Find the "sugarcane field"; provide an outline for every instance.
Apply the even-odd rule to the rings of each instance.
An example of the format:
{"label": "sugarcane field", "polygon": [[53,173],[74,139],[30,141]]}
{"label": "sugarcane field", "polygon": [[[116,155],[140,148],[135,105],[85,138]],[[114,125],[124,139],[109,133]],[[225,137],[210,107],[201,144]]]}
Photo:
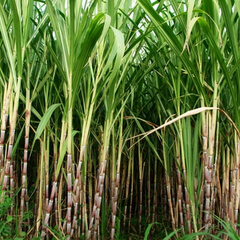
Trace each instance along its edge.
{"label": "sugarcane field", "polygon": [[17,240],[79,240],[200,240],[207,239],[240,240],[240,17],[240,1],[227,0],[13,0],[0,0],[0,198],[0,240],[10,239]]}

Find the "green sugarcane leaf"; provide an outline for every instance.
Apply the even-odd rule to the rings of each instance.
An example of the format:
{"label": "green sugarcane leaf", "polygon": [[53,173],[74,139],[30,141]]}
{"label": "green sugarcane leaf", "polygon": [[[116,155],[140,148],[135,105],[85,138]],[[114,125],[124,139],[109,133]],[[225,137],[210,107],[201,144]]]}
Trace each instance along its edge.
{"label": "green sugarcane leaf", "polygon": [[84,40],[81,45],[81,50],[79,51],[78,49],[76,56],[76,63],[74,68],[73,85],[73,103],[77,95],[81,81],[80,81],[83,71],[84,67],[86,64],[89,58],[93,52],[95,47],[97,44],[104,36],[103,34],[106,34],[109,27],[110,22],[109,21],[109,17],[102,13],[98,13],[94,18],[91,23],[87,32]]}
{"label": "green sugarcane leaf", "polygon": [[199,93],[201,93],[205,101],[208,102],[207,96],[205,91],[200,81],[199,80],[199,75],[194,66],[187,53],[186,52],[182,52],[183,47],[181,43],[173,31],[170,26],[168,26],[164,19],[157,13],[153,7],[150,2],[143,0],[139,0],[138,2],[139,4],[144,10],[150,18],[155,26],[156,31],[162,36],[164,40],[171,48],[179,58],[182,62],[187,71],[190,78],[191,78]]}
{"label": "green sugarcane leaf", "polygon": [[24,125],[21,129],[20,133],[19,133],[16,141],[14,145],[12,150],[11,159],[13,159],[15,157],[15,153],[19,146],[19,143],[23,133],[24,127]]}
{"label": "green sugarcane leaf", "polygon": [[203,30],[207,37],[210,45],[214,52],[222,69],[231,94],[233,98],[234,104],[235,108],[236,106],[237,108],[236,97],[234,94],[230,76],[225,62],[217,44],[207,22],[206,21],[203,17],[199,17],[197,22],[198,22],[202,30]]}
{"label": "green sugarcane leaf", "polygon": [[68,64],[69,56],[69,49],[68,42],[66,31],[66,24],[63,20],[63,17],[58,16],[61,14],[55,9],[55,8],[52,2],[48,0],[46,0],[47,8],[49,15],[50,20],[56,35],[58,45],[62,54],[63,66],[65,67],[63,67],[66,73],[66,76],[68,76],[69,72],[69,62]]}
{"label": "green sugarcane leaf", "polygon": [[35,142],[39,137],[40,137],[42,133],[53,113],[56,109],[56,108],[60,106],[59,102],[58,104],[54,104],[49,107],[41,119],[38,127],[33,141],[33,146]]}
{"label": "green sugarcane leaf", "polygon": [[0,28],[1,36],[3,40],[5,48],[6,48],[6,52],[8,59],[10,67],[9,65],[9,67],[10,69],[14,80],[16,80],[15,62],[14,60],[12,48],[10,39],[9,38],[7,31],[7,26],[5,18],[4,20],[5,12],[1,4],[0,5]]}
{"label": "green sugarcane leaf", "polygon": [[157,223],[152,223],[150,224],[149,224],[145,232],[144,236],[144,240],[147,240],[148,238],[148,236],[153,225]]}
{"label": "green sugarcane leaf", "polygon": [[22,38],[21,29],[20,20],[19,16],[18,11],[15,0],[11,0],[12,7],[13,13],[13,21],[14,25],[13,25],[15,33],[16,52],[17,58],[17,63],[18,77],[22,77]]}
{"label": "green sugarcane leaf", "polygon": [[177,230],[172,232],[166,236],[163,240],[167,240],[171,239],[174,235],[176,235],[177,232],[181,230],[179,229]]}
{"label": "green sugarcane leaf", "polygon": [[[161,223],[158,222],[154,222],[150,224],[149,224],[146,230],[145,229],[144,240],[148,240],[148,237],[150,232],[153,225],[157,225]],[[172,236],[176,233],[174,232],[169,235],[170,236],[171,235]],[[166,239],[170,239],[168,238],[163,238]]]}
{"label": "green sugarcane leaf", "polygon": [[55,178],[56,176],[57,178],[61,169],[62,163],[67,150],[67,141],[65,138],[62,149],[61,150],[57,165],[56,174]]}
{"label": "green sugarcane leaf", "polygon": [[[32,35],[26,44],[26,48],[33,42],[34,42],[38,35],[41,35],[41,27],[46,26],[47,26],[47,25],[49,21],[49,17],[47,13],[45,13],[43,17],[40,20],[38,24],[35,24],[36,25],[33,33],[32,34]],[[36,23],[34,22],[35,20],[35,19],[31,19],[33,23]]]}
{"label": "green sugarcane leaf", "polygon": [[[56,172],[56,173],[55,177],[57,178],[61,169],[62,163],[64,159],[65,155],[67,151],[67,139],[65,139],[63,145],[62,149],[61,150],[57,165]],[[80,132],[76,131],[73,131],[72,134],[72,138],[74,138],[74,136],[78,133]]]}

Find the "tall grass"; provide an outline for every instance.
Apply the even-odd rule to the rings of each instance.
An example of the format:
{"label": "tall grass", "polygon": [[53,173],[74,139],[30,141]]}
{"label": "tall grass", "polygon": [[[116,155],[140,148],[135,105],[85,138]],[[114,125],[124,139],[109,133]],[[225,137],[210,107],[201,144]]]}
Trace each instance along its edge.
{"label": "tall grass", "polygon": [[[239,137],[240,118],[239,111],[239,21],[240,11],[239,4],[229,0],[213,1],[202,0],[176,1],[119,1],[115,0],[99,1],[35,1],[31,0],[23,1],[6,0],[0,2],[0,107],[1,111],[0,162],[0,180],[1,192],[0,205],[4,206],[4,199],[12,199],[7,211],[1,215],[1,221],[12,229],[6,237],[45,238],[88,239],[143,238],[146,228],[149,238],[156,239],[205,235],[226,238],[239,234]],[[10,222],[6,215],[13,216]],[[166,237],[166,232],[173,232]]]}

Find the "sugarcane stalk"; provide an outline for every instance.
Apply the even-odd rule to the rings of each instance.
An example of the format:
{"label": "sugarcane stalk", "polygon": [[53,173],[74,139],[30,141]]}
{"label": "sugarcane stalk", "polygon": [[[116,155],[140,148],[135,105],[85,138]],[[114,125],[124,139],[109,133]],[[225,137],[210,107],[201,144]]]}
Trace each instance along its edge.
{"label": "sugarcane stalk", "polygon": [[123,226],[125,230],[126,225],[128,205],[129,199],[130,182],[131,172],[131,153],[128,159],[128,166],[126,183],[125,196],[124,206],[123,219]]}
{"label": "sugarcane stalk", "polygon": [[[27,67],[26,86],[26,98],[25,117],[25,132],[24,145],[23,164],[21,178],[21,182],[22,186],[20,198],[21,198],[20,203],[20,207],[19,226],[19,232],[23,231],[22,230],[22,219],[24,210],[25,198],[27,199],[28,198],[27,191],[28,193],[27,184],[27,175],[28,161],[29,141],[31,113],[31,109],[32,103],[30,99],[30,66],[29,61],[28,54],[26,54],[27,60]],[[30,220],[28,217],[28,222],[30,222]],[[28,205],[28,203],[25,204]]]}
{"label": "sugarcane stalk", "polygon": [[11,100],[13,100],[14,104],[12,112],[10,116],[9,136],[9,142],[8,146],[7,155],[6,164],[4,172],[4,177],[2,190],[5,191],[7,190],[7,185],[8,187],[9,181],[8,183],[9,177],[10,161],[12,161],[13,155],[12,157],[12,152],[14,141],[16,128],[17,116],[17,112],[19,103],[19,99],[21,83],[21,77],[18,77],[16,90],[15,91],[15,95],[14,97],[12,93],[11,96]]}
{"label": "sugarcane stalk", "polygon": [[165,187],[160,189],[162,189],[161,195],[162,195],[163,212],[164,219],[165,219],[170,222],[171,222],[171,214],[168,214],[168,205],[169,207],[167,192],[167,187],[166,187],[167,185],[165,173],[165,171],[164,169],[163,175],[161,179],[161,182],[163,182]]}
{"label": "sugarcane stalk", "polygon": [[226,217],[227,222],[231,221],[230,220],[229,215],[229,201],[231,201],[230,196],[230,181],[229,183],[230,178],[229,173],[230,175],[230,164],[231,156],[230,149],[231,148],[227,147],[226,160],[226,166],[225,171],[226,169],[225,182],[225,202],[224,206]]}
{"label": "sugarcane stalk", "polygon": [[28,102],[27,100],[25,101],[29,103],[27,105],[26,103],[26,108],[25,119],[26,123],[25,128],[25,135],[24,154],[23,162],[22,179],[22,187],[21,194],[20,209],[19,226],[19,230],[21,233],[22,229],[22,220],[24,209],[24,202],[27,191],[27,169],[28,157],[29,139],[30,126],[31,110],[31,102],[29,101],[30,93],[29,95],[29,90],[26,89],[27,96],[26,99],[28,99]]}
{"label": "sugarcane stalk", "polygon": [[234,228],[234,202],[235,188],[235,166],[234,162],[235,162],[233,158],[235,157],[231,154],[230,159],[231,163],[230,170],[230,180],[229,191],[229,195],[228,212],[228,220]]}
{"label": "sugarcane stalk", "polygon": [[[63,172],[61,172],[59,179],[59,186],[57,185],[57,181],[55,181],[56,184],[55,189],[56,187],[55,193],[58,189],[57,197],[58,195],[57,202],[57,203],[61,203],[62,201],[62,192],[64,185],[64,179]],[[57,204],[58,212],[58,219],[62,219],[62,210],[61,206],[62,208],[61,204]],[[59,221],[59,229],[62,229],[63,231],[63,227],[61,221]],[[50,196],[51,198],[51,195]]]}
{"label": "sugarcane stalk", "polygon": [[234,209],[234,229],[238,235],[239,231],[237,225],[238,216],[239,206],[239,194],[240,188],[239,167],[240,152],[239,149],[239,138],[235,131],[234,137],[235,135],[235,149],[236,167],[236,176],[235,174],[236,180],[236,199]]}
{"label": "sugarcane stalk", "polygon": [[[93,208],[89,210],[91,210],[91,215],[89,223],[88,238],[89,239],[91,239],[91,233],[93,226],[94,220],[96,213],[97,206],[98,202],[98,198],[99,194],[98,189],[99,191],[98,185],[100,172],[103,166],[103,162],[101,160],[99,170],[98,168],[97,178],[95,178],[95,186],[94,190],[95,192],[93,204]],[[100,150],[100,159],[101,159],[103,154],[104,148],[102,144],[101,143]],[[101,142],[103,142],[103,134],[101,134]],[[102,128],[101,129],[102,131]]]}
{"label": "sugarcane stalk", "polygon": [[[117,204],[119,191],[120,181],[120,169],[122,156],[123,142],[123,111],[121,112],[120,125],[119,127],[120,131],[118,142],[119,140],[118,152],[117,161],[117,165],[115,181],[114,187],[115,186],[113,193],[112,210],[112,221],[111,236],[111,240],[114,240],[115,231],[115,227],[117,208]],[[114,155],[113,156],[114,158]],[[113,172],[114,174],[114,171]]]}
{"label": "sugarcane stalk", "polygon": [[[180,150],[179,141],[177,138],[176,145],[176,160],[177,178],[177,192],[178,210],[179,214],[180,224],[183,234],[185,234],[184,224],[183,205],[182,207],[183,199],[183,187],[181,173],[180,169],[181,167]],[[177,226],[177,223],[176,224]]]}
{"label": "sugarcane stalk", "polygon": [[[116,178],[116,159],[115,134],[113,129],[112,134],[112,151],[110,165],[109,169],[110,181],[110,195],[111,213],[111,236],[111,240],[114,239],[115,229],[116,207],[115,204],[115,196]],[[105,206],[107,203],[108,195],[109,194],[105,193]],[[108,182],[106,177],[105,182],[105,188],[108,189]]]}
{"label": "sugarcane stalk", "polygon": [[[88,225],[90,229],[91,213],[91,212],[93,208],[93,183],[94,185],[92,178],[92,176],[89,176],[88,189],[88,204],[89,220]],[[92,169],[93,162],[92,157],[91,155],[91,159],[92,160],[88,161],[88,168],[89,172],[93,172],[93,167]]]}
{"label": "sugarcane stalk", "polygon": [[[192,230],[191,223],[191,209],[190,211],[191,204],[188,191],[187,187],[185,185],[184,190],[185,195],[186,207],[186,217],[188,229],[188,233],[191,234]],[[183,175],[186,183],[187,180],[186,173],[186,172],[187,171],[183,170]]]}
{"label": "sugarcane stalk", "polygon": [[129,211],[129,217],[128,228],[128,232],[130,232],[130,228],[132,216],[133,205],[133,201],[134,187],[134,161],[132,158],[131,163],[131,183],[130,196]]}
{"label": "sugarcane stalk", "polygon": [[[40,143],[40,158],[39,171],[37,172],[40,172],[39,176],[40,176],[38,180],[39,181],[38,192],[38,197],[39,195],[38,202],[37,216],[36,223],[37,223],[36,228],[36,233],[40,230],[40,226],[42,217],[42,212],[43,200],[42,195],[43,197],[43,182],[44,181],[40,180],[44,178],[44,148],[43,144],[44,144],[41,140]],[[47,218],[47,213],[46,216]]]}
{"label": "sugarcane stalk", "polygon": [[[205,170],[206,178],[205,176],[206,182],[206,191],[205,216],[205,228],[206,230],[211,226],[212,222],[212,218],[211,214],[212,204],[214,193],[215,192],[212,193],[211,189],[214,189],[213,180],[212,182],[213,177],[213,173],[214,155],[215,140],[216,128],[217,112],[215,109],[211,112],[213,113],[208,113],[209,129],[208,128],[209,137],[208,150],[208,154],[207,163],[205,163]],[[213,107],[216,108],[218,103],[218,99],[217,95],[218,91],[218,85],[216,81],[214,83],[213,103]]]}
{"label": "sugarcane stalk", "polygon": [[[80,154],[78,162],[76,174],[73,189],[73,194],[74,196],[78,190],[79,192],[79,185],[78,183],[81,176],[81,171],[84,158],[85,154],[86,146],[87,146],[90,128],[90,126],[93,114],[95,103],[95,99],[97,88],[98,83],[100,79],[96,79],[96,81],[92,91],[91,97],[88,101],[87,99],[86,108],[86,118],[83,119],[83,125],[84,133],[82,134],[81,141]],[[76,197],[75,200],[74,204],[74,208],[77,208],[77,206],[79,203],[78,197]],[[75,215],[74,221],[78,220],[77,219]],[[91,219],[89,223],[90,225],[91,221]],[[90,229],[92,228],[90,227],[89,227]],[[90,65],[91,67],[91,62]],[[91,210],[91,205],[90,208]],[[86,213],[86,208],[85,211]],[[73,227],[72,230],[73,232]]]}
{"label": "sugarcane stalk", "polygon": [[87,176],[86,169],[84,175],[85,175],[83,184],[83,188],[82,195],[83,195],[82,200],[82,233],[86,232],[87,234],[88,230],[87,213],[87,203],[86,190],[87,186],[86,185],[87,181],[87,177],[85,176]]}
{"label": "sugarcane stalk", "polygon": [[[216,208],[217,196],[219,189],[220,191],[219,182],[219,150],[220,152],[219,145],[219,123],[217,123],[216,132],[216,140],[215,155],[215,159],[213,167],[213,171],[212,196],[212,213],[215,214]],[[214,233],[215,223],[215,219],[212,215],[211,217],[213,228],[213,235]],[[218,195],[221,196],[221,194]]]}
{"label": "sugarcane stalk", "polygon": [[[182,201],[183,195],[183,190],[181,174],[179,168],[179,166],[177,169],[178,188],[178,192],[177,196],[178,202],[178,208],[180,221],[180,225],[184,235],[185,232],[184,225],[184,217],[182,203],[183,199]],[[180,158],[178,155],[177,157],[178,167],[180,163]]]}
{"label": "sugarcane stalk", "polygon": [[[151,191],[150,193],[151,187],[151,180],[150,165],[150,161],[149,159],[148,163],[147,184],[147,205],[148,213],[147,220],[149,224],[151,213]],[[150,159],[150,156],[149,157]]]}
{"label": "sugarcane stalk", "polygon": [[[52,179],[52,183],[53,182],[55,181],[54,176],[56,176],[57,167],[58,149],[58,143],[57,139],[52,136],[54,144],[53,145],[53,153],[54,167],[54,171]],[[57,187],[58,187],[56,184],[56,188],[54,196],[54,202],[55,218],[55,222],[56,226],[59,226],[60,222],[58,210],[58,191]],[[55,134],[57,137],[57,125],[55,125]]]}
{"label": "sugarcane stalk", "polygon": [[2,172],[4,165],[4,145],[6,129],[7,125],[8,117],[9,101],[11,88],[10,89],[11,80],[12,78],[10,74],[8,88],[5,84],[4,91],[3,100],[3,104],[1,118],[1,127],[0,144],[0,182],[2,182],[3,175],[1,174],[4,172]]}
{"label": "sugarcane stalk", "polygon": [[153,195],[154,193],[153,198],[153,203],[152,218],[152,222],[155,222],[157,218],[156,214],[157,204],[157,172],[158,174],[157,168],[158,170],[157,166],[158,168],[157,163],[157,158],[155,155],[154,160],[154,180]]}
{"label": "sugarcane stalk", "polygon": [[139,217],[138,221],[139,223],[139,229],[138,227],[139,236],[141,236],[142,222],[142,216],[143,200],[143,181],[144,169],[145,163],[143,163],[142,157],[142,153],[140,147],[140,142],[138,145],[138,153],[139,169]]}
{"label": "sugarcane stalk", "polygon": [[[43,238],[46,234],[46,226],[48,226],[48,225],[50,214],[52,210],[54,200],[55,196],[55,192],[60,188],[57,187],[58,175],[56,171],[55,174],[52,185],[49,201],[47,205],[46,206],[46,213],[43,226],[42,225],[42,230],[41,235]],[[64,140],[65,142],[66,132],[66,128],[67,126],[65,121],[63,120],[62,119],[62,124],[61,135],[59,151],[59,155],[61,155],[61,152],[63,148]],[[59,219],[61,219],[61,211],[58,211],[59,215]],[[40,182],[42,182],[41,180]],[[61,197],[60,195],[59,197]]]}
{"label": "sugarcane stalk", "polygon": [[103,187],[104,186],[105,174],[107,162],[108,157],[109,153],[109,146],[107,146],[105,154],[105,159],[103,163],[101,165],[98,181],[96,195],[96,204],[95,219],[94,217],[95,221],[94,231],[93,240],[97,239],[99,223],[100,219],[100,211],[102,199]]}
{"label": "sugarcane stalk", "polygon": [[15,184],[14,175],[15,177],[14,170],[14,166],[13,161],[16,161],[14,160],[10,162],[10,197],[13,201],[13,205],[12,203],[10,210],[10,215],[13,215],[14,207],[14,200],[13,196]]}
{"label": "sugarcane stalk", "polygon": [[100,154],[104,157],[100,164],[99,171],[99,175],[97,181],[97,187],[94,199],[94,203],[91,218],[91,220],[89,224],[88,237],[89,240],[91,237],[91,232],[93,225],[94,220],[95,222],[93,236],[93,240],[97,239],[98,231],[100,216],[100,210],[102,198],[103,189],[105,177],[105,173],[106,169],[107,161],[109,154],[109,147],[107,144],[106,148],[103,144],[103,154]]}

